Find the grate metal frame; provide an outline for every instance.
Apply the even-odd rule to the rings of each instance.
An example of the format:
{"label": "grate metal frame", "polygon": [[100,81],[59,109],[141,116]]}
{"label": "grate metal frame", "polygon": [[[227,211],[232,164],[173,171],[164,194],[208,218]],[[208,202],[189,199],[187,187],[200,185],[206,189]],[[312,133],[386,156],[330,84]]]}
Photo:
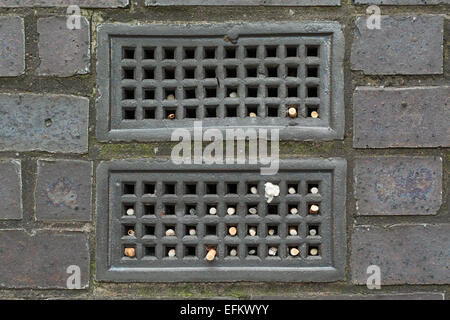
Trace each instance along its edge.
{"label": "grate metal frame", "polygon": [[[345,210],[346,161],[342,159],[281,160],[279,174],[272,176],[260,177],[258,165],[219,165],[205,166],[197,165],[177,166],[168,161],[152,161],[141,159],[103,162],[97,167],[97,279],[104,281],[172,282],[179,281],[335,281],[343,279],[346,259]],[[264,198],[264,181],[280,184],[281,194],[268,205]],[[204,259],[208,245],[217,248],[217,257],[212,263]],[[320,215],[307,215],[307,207],[314,202],[320,204]],[[136,258],[124,257],[123,251],[126,246],[136,248]],[[310,183],[318,184],[320,194],[308,194],[307,188]],[[306,230],[311,226],[320,228],[319,236],[309,237]],[[208,204],[217,206],[218,215],[207,215]],[[186,226],[195,226],[198,233],[194,236],[186,235]],[[227,234],[228,226],[237,226],[238,234],[233,237]],[[288,251],[292,246],[301,250],[298,257],[289,256]],[[228,206],[236,206],[237,215],[227,216],[226,210]],[[125,229],[130,226],[136,231],[136,237],[125,236]],[[267,252],[272,245],[278,248],[278,256],[269,256]],[[298,227],[298,236],[288,236],[288,227]],[[308,256],[309,247],[318,247],[319,256]],[[124,212],[129,205],[135,209],[135,216],[126,216]],[[258,215],[252,215],[247,213],[248,206],[258,207]],[[248,227],[257,227],[257,236],[248,236]],[[190,205],[196,205],[196,215],[190,215],[186,212]],[[166,228],[174,228],[176,236],[164,236]],[[299,209],[299,215],[290,215],[287,210],[293,206]],[[270,237],[267,232],[269,226],[276,226],[276,235]],[[249,194],[248,187],[257,184],[258,194]],[[214,191],[207,192],[206,184],[218,183]],[[167,249],[176,249],[176,257],[167,257]],[[229,256],[229,248],[237,248],[238,256]],[[297,189],[297,194],[288,194],[287,189],[292,185]],[[277,205],[277,213],[267,211],[269,205]],[[154,186],[155,194],[148,194],[153,188],[144,188],[144,184]],[[175,211],[172,216],[168,207],[173,205]],[[258,251],[254,256],[248,252],[253,248]],[[152,206],[153,210],[145,211],[143,206]]]}
{"label": "grate metal frame", "polygon": [[[220,129],[224,135],[226,129],[249,128],[280,129],[280,140],[331,140],[344,138],[343,67],[344,40],[340,24],[335,22],[214,24],[206,25],[151,25],[103,24],[98,27],[98,43],[97,82],[99,93],[97,101],[97,140],[102,141],[169,141],[173,129],[182,128],[193,132],[193,122],[201,120],[204,129],[211,128]],[[289,118],[285,112],[291,106],[296,106],[298,113],[298,118]],[[319,110],[319,118],[310,118],[310,110]],[[236,48],[234,57],[227,57],[228,48]],[[309,56],[309,48],[317,48],[316,56]],[[195,49],[193,57],[185,52],[189,48]],[[214,116],[209,117],[208,111],[215,108]],[[256,118],[249,117],[250,112],[258,113]],[[174,114],[175,120],[168,119],[168,114]],[[271,54],[267,53],[269,48],[276,48]],[[176,99],[167,99],[173,94]],[[236,93],[236,98],[229,93]]]}

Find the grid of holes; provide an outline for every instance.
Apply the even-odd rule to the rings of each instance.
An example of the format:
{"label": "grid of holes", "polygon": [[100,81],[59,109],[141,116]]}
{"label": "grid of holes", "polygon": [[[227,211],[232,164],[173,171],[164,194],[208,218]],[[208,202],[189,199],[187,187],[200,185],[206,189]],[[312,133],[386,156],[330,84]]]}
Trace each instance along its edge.
{"label": "grid of holes", "polygon": [[255,117],[260,118],[287,118],[289,109],[295,109],[295,118],[320,118],[321,72],[321,56],[325,52],[318,43],[309,44],[299,39],[296,44],[270,45],[254,44],[221,46],[215,45],[208,46],[194,45],[165,46],[127,45],[122,46],[120,64],[122,79],[119,83],[120,102],[122,112],[121,119],[126,121],[141,120],[159,120],[233,118]]}
{"label": "grid of holes", "polygon": [[[278,183],[285,192],[268,204],[264,197],[264,181],[178,182],[140,180],[122,182],[121,187],[120,207],[116,213],[120,221],[121,261],[146,260],[161,260],[174,262],[180,260],[204,260],[208,250],[213,249],[217,251],[215,259],[225,262],[248,260],[286,260],[299,259],[320,260],[321,256],[322,230],[328,214],[321,206],[323,182],[317,180],[311,181],[283,181]],[[319,206],[319,212],[311,214],[310,209],[313,204]],[[230,208],[236,209],[235,215],[228,214]],[[230,234],[230,228],[236,228],[236,235]],[[133,252],[131,256],[125,252],[131,248]],[[211,214],[211,208],[215,208],[217,213]],[[256,194],[252,193],[252,188],[256,188]],[[256,214],[249,209],[257,209]],[[176,200],[182,198],[182,204]],[[299,250],[296,255],[294,249]]]}

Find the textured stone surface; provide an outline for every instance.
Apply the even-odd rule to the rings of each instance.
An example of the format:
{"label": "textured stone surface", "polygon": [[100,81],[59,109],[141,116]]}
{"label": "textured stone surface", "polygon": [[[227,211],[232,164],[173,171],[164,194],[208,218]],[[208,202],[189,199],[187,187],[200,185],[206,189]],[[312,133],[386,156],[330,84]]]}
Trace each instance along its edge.
{"label": "textured stone surface", "polygon": [[354,171],[356,206],[359,215],[423,215],[436,214],[442,203],[442,159],[429,157],[425,158],[401,157],[372,157],[356,159]]}
{"label": "textured stone surface", "polygon": [[357,17],[351,56],[351,66],[353,70],[361,70],[366,74],[443,74],[443,17],[438,15],[422,15],[420,16],[381,16],[381,30],[367,28],[366,17]]}
{"label": "textured stone surface", "polygon": [[170,5],[201,5],[205,6],[214,5],[242,5],[253,5],[276,6],[335,6],[340,5],[341,0],[145,0],[145,4],[149,6]]}
{"label": "textured stone surface", "polygon": [[413,293],[385,293],[379,294],[372,293],[366,294],[336,294],[324,293],[320,295],[306,296],[298,296],[300,297],[292,296],[252,296],[250,300],[444,300],[444,293],[434,292],[415,292]]}
{"label": "textured stone surface", "polygon": [[40,230],[35,231],[31,235],[22,230],[0,230],[0,287],[15,288],[56,288],[67,289],[67,279],[72,275],[67,272],[67,268],[72,265],[76,265],[80,268],[81,284],[81,288],[88,288],[89,280],[89,262],[88,239],[87,235],[83,232],[79,232]]}
{"label": "textured stone surface", "polygon": [[365,285],[368,278],[367,267],[371,265],[379,265],[381,272],[381,285],[408,284],[450,284],[450,224],[441,224],[439,225],[397,225],[385,228],[374,226],[358,226],[354,228],[351,243],[351,257],[350,261],[351,277],[353,283]]}
{"label": "textured stone surface", "polygon": [[24,31],[24,22],[21,17],[5,16],[0,16],[0,77],[11,76],[17,76],[24,73],[25,65],[25,54]]}
{"label": "textured stone surface", "polygon": [[89,102],[87,98],[64,95],[10,94],[0,94],[0,151],[10,150],[23,151],[38,150],[52,152],[85,153],[88,149],[88,116]]}
{"label": "textured stone surface", "polygon": [[354,0],[355,5],[356,4],[366,4],[387,5],[427,5],[446,4],[450,4],[450,0]]}
{"label": "textured stone surface", "polygon": [[0,220],[13,219],[22,219],[23,215],[21,193],[22,195],[21,166],[20,160],[0,160]]}
{"label": "textured stone surface", "polygon": [[427,147],[450,146],[450,110],[449,105],[450,101],[450,87],[423,87],[401,88],[387,88],[357,87],[353,97],[354,129],[354,147],[359,148],[413,147]]}
{"label": "textured stone surface", "polygon": [[91,215],[92,164],[90,161],[65,160],[49,161],[42,160],[38,161],[36,192],[35,193],[36,215],[37,220],[72,221],[91,221]]}
{"label": "textured stone surface", "polygon": [[38,71],[39,75],[53,75],[65,77],[77,74],[85,74],[89,72],[90,66],[90,55],[89,22],[85,17],[80,17],[80,29],[76,29],[72,30],[66,27],[67,17],[51,17],[38,19],[37,28],[39,35],[39,53],[41,62]]}
{"label": "textured stone surface", "polygon": [[54,7],[52,6],[61,7],[66,7],[72,5],[77,5],[81,7],[105,8],[112,7],[123,7],[129,5],[129,0],[38,0],[40,1],[32,0],[0,0],[0,7]]}

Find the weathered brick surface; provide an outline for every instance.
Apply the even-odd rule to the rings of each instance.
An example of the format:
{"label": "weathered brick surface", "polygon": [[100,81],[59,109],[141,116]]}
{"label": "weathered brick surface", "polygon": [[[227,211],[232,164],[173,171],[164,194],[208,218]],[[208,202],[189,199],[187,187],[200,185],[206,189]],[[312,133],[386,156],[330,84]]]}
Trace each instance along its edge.
{"label": "weathered brick surface", "polygon": [[366,74],[443,74],[443,17],[438,15],[421,15],[417,16],[381,16],[381,29],[369,29],[366,23],[367,17],[357,17],[351,56],[351,66],[353,70],[361,70]]}
{"label": "weathered brick surface", "polygon": [[434,292],[418,292],[414,293],[393,293],[379,294],[375,293],[365,294],[336,294],[324,293],[319,295],[307,296],[252,296],[250,300],[444,300],[444,293]]}
{"label": "weathered brick surface", "polygon": [[354,147],[359,148],[415,147],[450,147],[450,128],[448,124],[450,120],[450,87],[444,87],[385,88],[361,87],[356,88],[353,99],[354,141]]}
{"label": "weathered brick surface", "polygon": [[22,193],[21,166],[21,162],[18,160],[0,160],[0,220],[13,219],[22,219],[23,215],[22,205],[22,201],[21,197]]}
{"label": "weathered brick surface", "polygon": [[351,277],[353,283],[365,285],[367,280],[367,267],[371,265],[379,265],[381,272],[381,285],[408,284],[450,284],[450,224],[439,224],[437,225],[397,225],[385,228],[374,226],[358,226],[354,228],[351,243],[351,257],[350,261]]}
{"label": "weathered brick surface", "polygon": [[1,151],[9,150],[22,151],[38,150],[51,152],[84,153],[88,151],[88,116],[89,102],[87,98],[64,95],[11,94],[0,94],[0,147]]}
{"label": "weathered brick surface", "polygon": [[372,157],[356,159],[354,172],[356,207],[359,215],[425,215],[436,214],[442,203],[442,158],[424,157],[417,158],[411,157]]}
{"label": "weathered brick surface", "polygon": [[0,16],[0,77],[13,76],[17,76],[23,74],[25,69],[25,63],[24,22],[21,17],[5,16]]}
{"label": "weathered brick surface", "polygon": [[72,5],[77,5],[81,7],[105,8],[112,7],[123,7],[129,5],[129,0],[38,0],[40,1],[32,0],[0,0],[0,7],[66,7]]}
{"label": "weathered brick surface", "polygon": [[37,28],[39,35],[39,52],[41,63],[38,72],[41,75],[52,75],[64,77],[79,74],[85,74],[89,72],[90,68],[90,50],[89,21],[84,17],[80,17],[80,29],[72,29],[67,28],[67,17],[51,17],[39,19],[37,23]]}
{"label": "weathered brick surface", "polygon": [[92,172],[93,170],[92,163],[88,161],[66,160],[49,161],[41,160],[38,162],[36,192],[35,193],[36,215],[37,220],[66,221],[91,221],[91,204]]}
{"label": "weathered brick surface", "polygon": [[341,0],[268,0],[202,0],[145,0],[146,5],[150,6],[169,5],[201,5],[205,6],[216,5],[253,5],[276,6],[337,6],[341,4]]}
{"label": "weathered brick surface", "polygon": [[446,4],[450,4],[450,0],[354,0],[355,5],[356,4],[366,4],[387,5],[429,5]]}
{"label": "weathered brick surface", "polygon": [[0,287],[15,288],[56,288],[67,289],[67,280],[71,274],[67,273],[67,268],[72,265],[76,265],[80,268],[81,284],[81,288],[86,288],[89,284],[89,260],[88,239],[87,234],[80,232],[37,230],[30,235],[22,230],[0,230]]}

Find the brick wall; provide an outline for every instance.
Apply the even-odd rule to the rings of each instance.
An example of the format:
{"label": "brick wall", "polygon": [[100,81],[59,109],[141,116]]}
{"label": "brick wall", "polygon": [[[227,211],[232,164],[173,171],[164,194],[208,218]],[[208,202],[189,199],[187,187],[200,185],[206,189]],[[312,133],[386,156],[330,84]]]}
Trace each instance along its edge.
{"label": "brick wall", "polygon": [[[280,6],[281,1],[247,1],[243,7],[229,5],[240,1],[206,1],[203,6],[196,6],[200,1],[88,0],[57,1],[0,0],[0,298],[63,298],[156,297],[319,298],[442,299],[450,294],[450,227],[449,204],[450,137],[449,40],[449,0],[341,0],[293,0]],[[96,140],[96,27],[105,22],[142,23],[186,23],[255,21],[339,21],[345,36],[345,139],[326,142],[303,142],[281,141],[280,148],[281,157],[341,157],[347,159],[347,264],[345,281],[318,284],[302,283],[141,284],[97,282],[95,276],[95,172],[100,160],[169,157],[173,144],[168,142],[128,143],[101,143]],[[82,6],[81,30],[69,30],[66,26],[66,8],[69,4]],[[382,287],[379,291],[365,288],[368,265],[379,265],[382,273]],[[371,4],[381,4],[381,30],[368,30],[366,8]],[[81,290],[67,290],[68,265],[78,265],[81,270]],[[175,4],[195,5],[180,7]]]}

